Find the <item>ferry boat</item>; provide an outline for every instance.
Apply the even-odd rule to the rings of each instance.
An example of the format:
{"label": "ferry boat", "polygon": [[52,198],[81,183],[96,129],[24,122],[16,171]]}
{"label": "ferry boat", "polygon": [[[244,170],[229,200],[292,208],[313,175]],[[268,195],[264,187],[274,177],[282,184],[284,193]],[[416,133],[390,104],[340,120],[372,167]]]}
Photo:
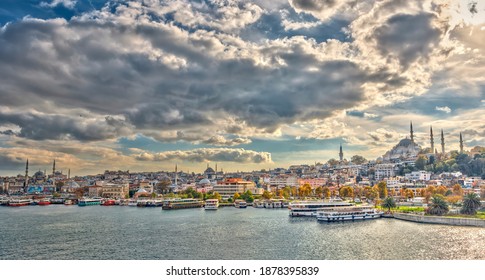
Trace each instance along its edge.
{"label": "ferry boat", "polygon": [[282,208],[282,204],[281,201],[277,200],[266,200],[264,204],[264,208],[270,208],[268,209],[278,208]]}
{"label": "ferry boat", "polygon": [[145,207],[162,207],[163,205],[163,201],[158,199],[153,199],[149,200],[146,200],[145,203]]}
{"label": "ferry boat", "polygon": [[163,201],[162,209],[165,210],[183,209],[190,208],[198,208],[202,207],[203,203],[203,201],[195,199],[175,199],[171,200],[167,200]]}
{"label": "ferry boat", "polygon": [[64,201],[64,205],[70,206],[68,205],[73,205],[73,201],[71,199],[67,199]]}
{"label": "ferry boat", "polygon": [[317,220],[320,221],[332,222],[337,221],[360,220],[364,220],[380,218],[383,214],[383,212],[376,209],[370,206],[353,206],[351,207],[343,207],[326,209],[321,211],[318,211],[317,216]]}
{"label": "ferry boat", "polygon": [[10,200],[6,197],[0,197],[0,206],[7,206],[9,201]]}
{"label": "ferry boat", "polygon": [[217,199],[207,199],[205,202],[205,210],[217,210],[219,206],[219,200]]}
{"label": "ferry boat", "polygon": [[8,206],[18,207],[21,206],[27,206],[31,204],[32,202],[32,200],[31,199],[21,198],[16,198],[14,199],[10,199],[8,203]]}
{"label": "ferry boat", "polygon": [[317,217],[317,212],[324,209],[340,207],[348,207],[354,205],[347,202],[338,201],[334,202],[325,202],[319,201],[321,202],[302,202],[290,203],[288,207],[289,211],[289,216],[294,217]]}
{"label": "ferry boat", "polygon": [[42,206],[50,205],[51,203],[50,199],[46,198],[39,200],[37,204],[37,205]]}
{"label": "ferry boat", "polygon": [[234,202],[234,206],[237,208],[247,208],[247,202],[243,200],[237,200]]}
{"label": "ferry boat", "polygon": [[114,206],[115,204],[115,200],[113,199],[104,199],[106,200],[102,200],[101,203],[102,206]]}
{"label": "ferry boat", "polygon": [[50,199],[52,205],[53,204],[64,204],[65,200],[64,198],[60,197],[54,197]]}
{"label": "ferry boat", "polygon": [[102,201],[102,198],[82,198],[78,200],[78,206],[87,206],[96,205],[100,205]]}
{"label": "ferry boat", "polygon": [[128,202],[128,206],[137,206],[138,201],[135,199],[130,199]]}
{"label": "ferry boat", "polygon": [[253,207],[256,208],[265,208],[265,204],[264,201],[260,200],[255,200],[253,203]]}

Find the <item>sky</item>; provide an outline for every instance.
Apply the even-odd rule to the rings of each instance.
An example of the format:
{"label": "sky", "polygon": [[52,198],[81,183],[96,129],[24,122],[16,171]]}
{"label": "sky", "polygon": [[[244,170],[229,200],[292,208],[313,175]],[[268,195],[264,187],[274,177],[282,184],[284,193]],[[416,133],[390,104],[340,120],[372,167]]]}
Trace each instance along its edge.
{"label": "sky", "polygon": [[416,141],[423,147],[429,147],[429,127],[433,127],[436,144],[440,129],[444,131],[447,150],[458,149],[459,132],[463,134],[465,150],[485,143],[485,1],[459,0],[272,0],[204,0],[136,1],[114,0],[3,0],[0,4],[0,175],[16,175],[24,172],[25,162],[29,158],[30,170],[50,170],[55,158],[57,169],[73,175],[97,174],[107,170],[153,171],[174,169],[175,164],[184,172],[202,172],[208,164],[228,172],[268,169],[296,164],[311,164],[337,158],[340,143],[347,159],[358,154],[370,159],[378,158],[409,134],[409,125],[412,120]]}

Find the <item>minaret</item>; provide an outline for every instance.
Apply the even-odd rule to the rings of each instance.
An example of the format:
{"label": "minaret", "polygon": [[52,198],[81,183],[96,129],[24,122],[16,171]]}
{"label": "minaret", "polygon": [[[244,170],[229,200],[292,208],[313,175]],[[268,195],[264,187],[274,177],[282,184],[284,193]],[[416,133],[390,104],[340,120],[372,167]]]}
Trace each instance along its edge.
{"label": "minaret", "polygon": [[70,179],[70,169],[68,169],[68,179]]}
{"label": "minaret", "polygon": [[443,130],[441,130],[441,131],[441,143],[442,153],[444,156],[445,152],[445,148],[444,135]]}
{"label": "minaret", "polygon": [[340,144],[340,149],[339,156],[341,163],[343,160],[343,155],[342,144]]}
{"label": "minaret", "polygon": [[53,165],[53,170],[52,173],[54,177],[55,174],[55,160],[54,158]]}
{"label": "minaret", "polygon": [[431,153],[434,153],[435,150],[434,145],[434,140],[432,126],[430,126],[430,139],[431,149]]}
{"label": "minaret", "polygon": [[175,170],[175,184],[177,187],[178,179],[178,167],[176,163]]}
{"label": "minaret", "polygon": [[28,167],[29,163],[28,158],[26,162],[25,178],[24,186],[27,187],[28,185]]}
{"label": "minaret", "polygon": [[460,131],[460,154],[463,154],[463,141],[462,134]]}
{"label": "minaret", "polygon": [[413,129],[412,120],[410,123],[410,139],[414,144],[414,136]]}

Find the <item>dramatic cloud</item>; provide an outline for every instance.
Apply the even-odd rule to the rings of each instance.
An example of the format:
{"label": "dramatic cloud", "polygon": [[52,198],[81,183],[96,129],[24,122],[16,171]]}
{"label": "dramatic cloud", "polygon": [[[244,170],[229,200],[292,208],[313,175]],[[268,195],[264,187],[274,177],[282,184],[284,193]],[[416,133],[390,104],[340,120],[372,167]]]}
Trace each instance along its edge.
{"label": "dramatic cloud", "polygon": [[[35,148],[43,147],[53,152],[54,146],[45,146],[46,141],[61,141],[60,145],[89,141],[118,153],[132,147],[111,146],[122,139],[142,136],[159,144],[159,149],[147,149],[154,159],[158,151],[170,154],[166,149],[197,151],[206,146],[228,147],[241,145],[261,152],[257,139],[277,141],[284,138],[317,139],[340,139],[355,147],[370,147],[372,154],[382,154],[385,145],[405,135],[408,121],[438,124],[435,110],[467,115],[468,124],[479,121],[484,109],[480,102],[465,104],[467,100],[484,100],[485,49],[482,40],[485,29],[480,4],[472,7],[459,0],[361,1],[350,0],[340,1],[296,0],[286,1],[183,0],[163,1],[108,1],[104,7],[83,12],[76,11],[81,2],[53,0],[41,3],[45,10],[61,5],[72,10],[73,16],[64,18],[59,14],[41,19],[25,16],[0,27],[0,148],[13,139],[36,140],[30,143]],[[480,141],[481,127],[471,126],[470,143]],[[458,124],[451,113],[442,121]],[[82,160],[81,151],[73,150],[72,154]],[[424,100],[429,95],[436,97],[436,102]],[[246,162],[233,155],[232,162]],[[249,162],[272,162],[250,158]],[[188,161],[198,156],[180,157]],[[128,158],[135,168],[138,161]],[[93,163],[83,159],[87,168]],[[206,153],[203,160],[211,160]],[[457,96],[462,102],[452,101]],[[473,110],[477,115],[468,115]]]}
{"label": "dramatic cloud", "polygon": [[212,161],[217,162],[223,161],[224,162],[253,163],[271,163],[271,154],[264,152],[258,152],[242,149],[218,148],[211,149],[205,148],[197,149],[185,151],[170,151],[158,153],[154,153],[144,152],[136,155],[136,159],[142,161],[175,161],[208,162]]}

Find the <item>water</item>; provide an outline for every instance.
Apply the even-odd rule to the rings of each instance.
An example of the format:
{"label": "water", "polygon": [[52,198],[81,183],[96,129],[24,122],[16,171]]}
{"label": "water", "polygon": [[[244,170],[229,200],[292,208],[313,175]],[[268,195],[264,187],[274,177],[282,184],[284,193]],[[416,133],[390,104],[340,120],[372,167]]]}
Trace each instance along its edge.
{"label": "water", "polygon": [[36,206],[13,208],[0,206],[0,259],[189,259],[465,259],[485,259],[485,228],[421,224],[391,219],[338,223],[319,223],[313,218],[289,218],[287,209],[257,209],[249,207],[245,209],[223,208],[216,211],[206,211],[202,209],[192,209],[164,211],[159,208],[114,207],[91,206],[87,207],[52,205],[44,207]]}

